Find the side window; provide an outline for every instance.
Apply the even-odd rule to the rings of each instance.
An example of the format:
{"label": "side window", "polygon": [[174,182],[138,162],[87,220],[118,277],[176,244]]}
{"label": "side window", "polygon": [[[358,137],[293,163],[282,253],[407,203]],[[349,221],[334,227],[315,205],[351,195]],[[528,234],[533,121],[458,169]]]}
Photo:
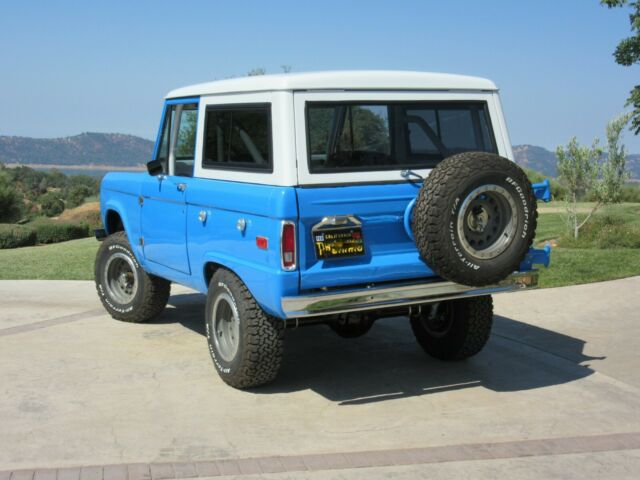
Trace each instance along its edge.
{"label": "side window", "polygon": [[195,152],[195,147],[197,123],[197,104],[185,104],[180,114],[180,120],[177,134],[175,142],[174,155],[175,159],[174,172],[176,176],[193,176]]}
{"label": "side window", "polygon": [[270,104],[252,105],[241,105],[209,107],[206,112],[204,150],[202,164],[203,168],[214,169],[232,169],[253,170],[267,172],[273,172],[272,153],[271,122]]}

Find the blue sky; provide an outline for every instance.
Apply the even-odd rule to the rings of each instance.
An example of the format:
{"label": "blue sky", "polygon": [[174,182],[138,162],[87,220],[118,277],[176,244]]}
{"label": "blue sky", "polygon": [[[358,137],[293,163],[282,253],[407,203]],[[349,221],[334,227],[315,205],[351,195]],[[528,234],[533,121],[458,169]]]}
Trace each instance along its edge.
{"label": "blue sky", "polygon": [[[98,1],[0,1],[0,135],[51,137],[71,135],[86,131],[129,133],[154,138],[164,94],[175,87],[243,74],[258,66],[276,74],[285,63],[297,71],[337,69],[393,69],[435,71],[485,76],[498,83],[513,144],[528,143],[554,148],[576,134],[582,142],[590,142],[595,136],[604,137],[604,124],[622,110],[626,97],[640,75],[640,67],[616,66],[611,54],[620,39],[629,34],[628,10],[607,10],[596,0],[479,0],[307,1]],[[631,151],[640,153],[640,138],[627,133],[626,142]]]}

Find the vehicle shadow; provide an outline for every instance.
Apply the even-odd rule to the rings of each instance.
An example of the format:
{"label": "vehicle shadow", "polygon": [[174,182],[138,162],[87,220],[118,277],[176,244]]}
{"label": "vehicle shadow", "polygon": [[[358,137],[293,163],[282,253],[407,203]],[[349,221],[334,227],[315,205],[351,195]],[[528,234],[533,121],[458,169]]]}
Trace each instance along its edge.
{"label": "vehicle shadow", "polygon": [[[256,394],[286,393],[310,389],[331,401],[344,405],[356,405],[476,387],[482,387],[501,392],[521,391],[563,384],[586,377],[594,373],[587,362],[604,359],[583,354],[586,341],[506,317],[495,316],[492,335],[485,349],[474,358],[458,362],[443,362],[429,357],[416,343],[406,318],[384,319],[376,322],[368,334],[356,339],[342,339],[324,325],[287,330],[282,369],[275,383],[251,391]],[[192,294],[172,296],[169,309],[159,319],[160,323],[177,323],[204,336],[204,296]]]}

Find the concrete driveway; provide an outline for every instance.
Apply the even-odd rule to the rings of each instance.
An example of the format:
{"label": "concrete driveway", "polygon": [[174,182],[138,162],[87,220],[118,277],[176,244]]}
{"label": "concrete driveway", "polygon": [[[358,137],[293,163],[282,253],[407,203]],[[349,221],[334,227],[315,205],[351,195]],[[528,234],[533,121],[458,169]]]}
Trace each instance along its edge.
{"label": "concrete driveway", "polygon": [[467,362],[443,363],[427,357],[414,341],[406,318],[379,321],[366,337],[344,341],[323,326],[287,331],[284,365],[276,384],[249,392],[235,391],[221,382],[213,369],[203,334],[204,297],[177,286],[162,319],[152,324],[135,325],[118,322],[104,314],[91,282],[0,281],[0,480],[150,480],[228,475],[238,478],[453,478],[467,475],[476,478],[637,478],[640,461],[640,277],[610,282],[497,296],[494,334],[484,352]]}

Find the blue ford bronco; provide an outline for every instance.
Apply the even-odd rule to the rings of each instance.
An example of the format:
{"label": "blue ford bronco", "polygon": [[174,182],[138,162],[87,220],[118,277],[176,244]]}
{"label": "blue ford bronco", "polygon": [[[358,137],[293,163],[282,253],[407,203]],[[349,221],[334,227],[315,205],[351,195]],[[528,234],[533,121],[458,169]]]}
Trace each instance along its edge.
{"label": "blue ford bronco", "polygon": [[496,86],[489,80],[466,76],[411,72],[364,71],[274,75],[225,80],[177,89],[166,96],[155,148],[147,173],[108,173],[101,184],[101,211],[104,229],[96,232],[101,242],[94,267],[98,296],[113,319],[140,323],[155,319],[166,307],[172,281],[206,294],[206,333],[213,363],[222,380],[235,388],[249,388],[272,381],[280,368],[285,328],[324,323],[344,338],[364,335],[379,317],[408,317],[417,341],[428,354],[443,360],[460,360],[478,353],[489,339],[493,315],[491,294],[536,287],[538,275],[533,264],[549,264],[549,249],[531,249],[537,218],[536,199],[549,200],[549,183],[532,185],[514,161]]}

